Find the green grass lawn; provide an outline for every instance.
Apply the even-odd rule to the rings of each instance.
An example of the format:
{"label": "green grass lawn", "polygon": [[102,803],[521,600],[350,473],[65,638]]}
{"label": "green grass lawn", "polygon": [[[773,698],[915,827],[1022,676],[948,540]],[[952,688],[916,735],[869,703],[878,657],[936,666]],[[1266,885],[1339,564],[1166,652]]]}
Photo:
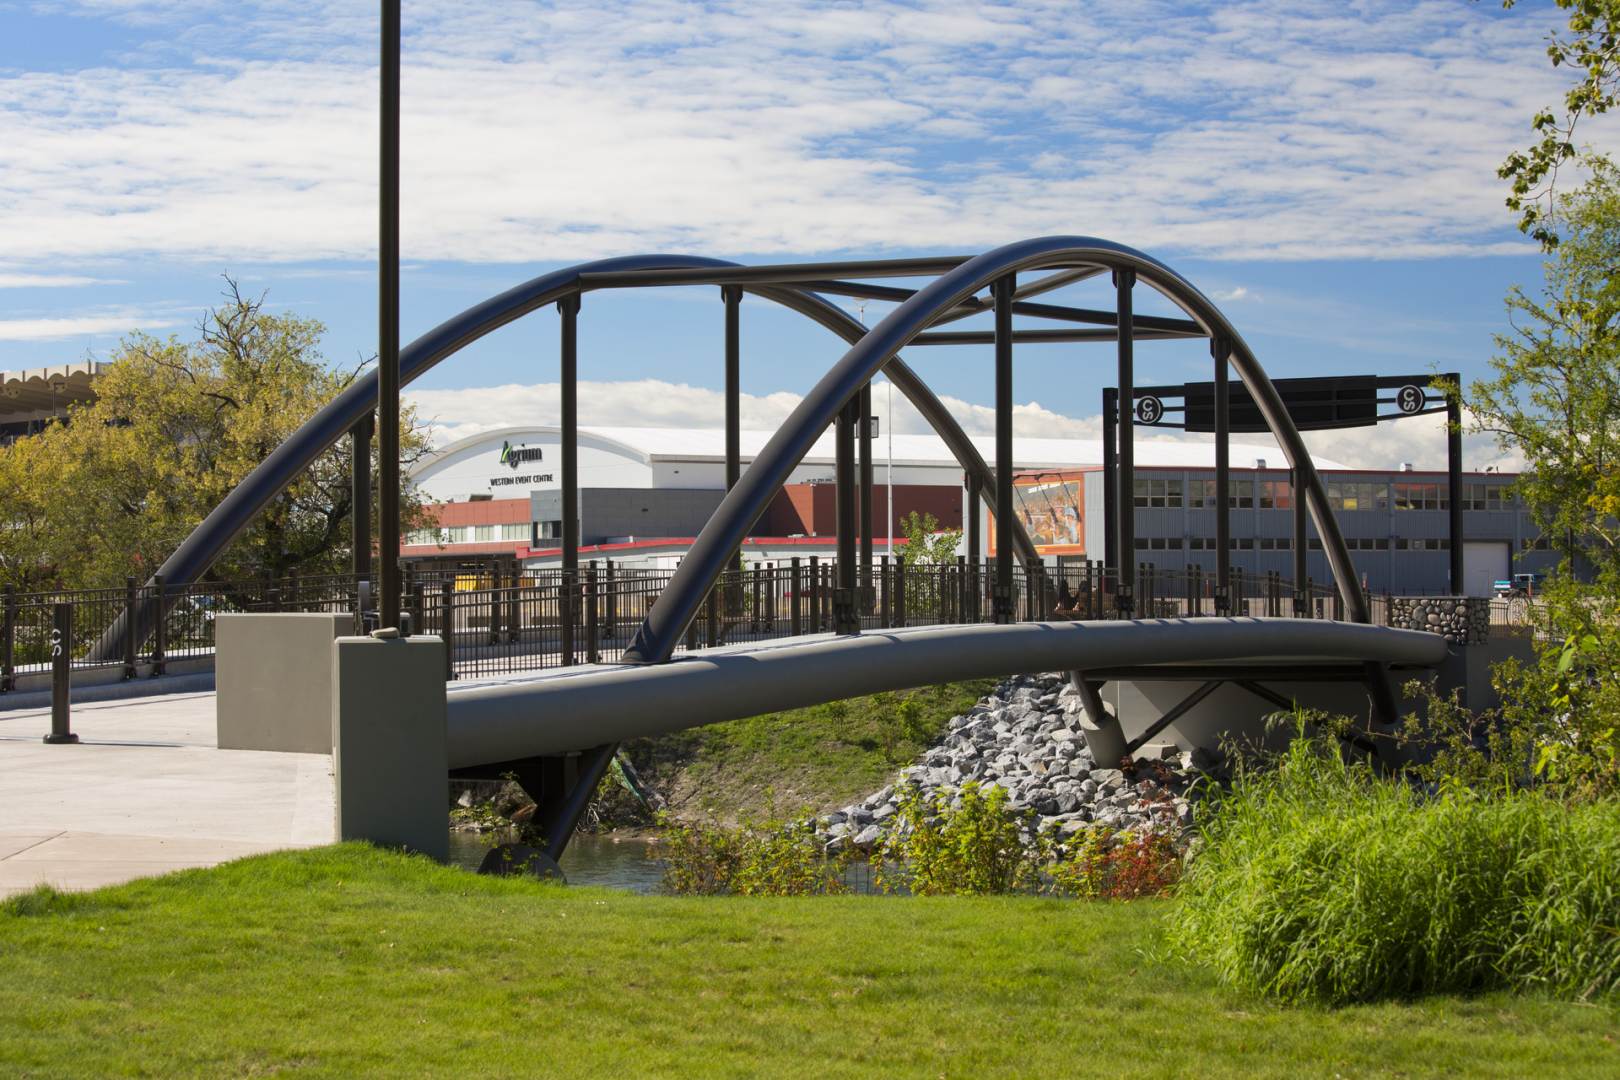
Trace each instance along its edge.
{"label": "green grass lawn", "polygon": [[489,878],[355,845],[262,857],[75,896],[32,894],[0,906],[0,1074],[11,1076],[199,1075],[752,1076],[1559,1076],[1620,1076],[1620,1017],[1611,1009],[1501,996],[1326,1010],[1269,1006],[1220,991],[1207,975],[1157,958],[1166,903],[1094,904],[1028,898],[906,899],[871,897],[776,899],[648,897]]}
{"label": "green grass lawn", "polygon": [[[710,725],[630,744],[631,758],[658,790],[672,797],[682,816],[700,816],[709,808],[725,820],[766,813],[768,801],[784,814],[835,808],[886,786],[900,767],[913,763],[920,753],[944,734],[949,719],[966,712],[995,687],[996,680],[976,680],[874,695]],[[900,718],[904,707],[913,714],[909,725]]]}

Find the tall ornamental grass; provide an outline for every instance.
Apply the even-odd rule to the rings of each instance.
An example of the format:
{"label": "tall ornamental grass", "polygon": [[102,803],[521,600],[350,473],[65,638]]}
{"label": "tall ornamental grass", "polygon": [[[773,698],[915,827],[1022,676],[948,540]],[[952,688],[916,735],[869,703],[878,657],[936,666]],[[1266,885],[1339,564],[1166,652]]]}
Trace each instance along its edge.
{"label": "tall ornamental grass", "polygon": [[1432,793],[1374,776],[1364,765],[1346,763],[1333,747],[1300,737],[1270,771],[1243,771],[1205,819],[1203,847],[1185,872],[1174,926],[1176,948],[1190,959],[1211,966],[1226,983],[1284,1001],[1338,1004],[1425,994],[1515,988],[1578,998],[1620,998],[1620,803],[1608,799],[1568,805],[1529,790],[1482,794],[1456,784]]}

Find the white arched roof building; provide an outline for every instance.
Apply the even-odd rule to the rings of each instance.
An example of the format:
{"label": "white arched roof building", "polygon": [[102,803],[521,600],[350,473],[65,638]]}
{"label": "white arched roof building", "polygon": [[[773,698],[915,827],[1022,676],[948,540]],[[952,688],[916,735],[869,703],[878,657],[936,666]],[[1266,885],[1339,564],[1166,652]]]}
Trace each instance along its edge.
{"label": "white arched roof building", "polygon": [[[429,499],[439,502],[462,502],[475,498],[520,498],[535,490],[556,490],[560,484],[560,430],[554,425],[497,428],[439,447],[412,467],[410,477]],[[578,429],[580,487],[692,489],[721,489],[724,485],[725,436],[721,429],[628,428],[591,426]],[[963,471],[943,441],[935,435],[899,434],[876,439],[873,449],[881,484],[892,459],[895,485],[961,486]],[[1017,469],[1075,469],[1101,464],[1101,443],[1094,439],[1015,438],[1014,449]],[[1138,467],[1204,468],[1213,467],[1213,443],[1138,440],[1135,459]],[[822,436],[789,480],[794,483],[831,479],[835,457],[831,433]],[[1274,467],[1283,465],[1278,449],[1235,443],[1230,449],[1233,466],[1249,468],[1267,457]],[[744,469],[774,432],[753,430],[739,433]],[[993,437],[976,435],[973,440],[986,460],[994,464]],[[1317,458],[1320,469],[1344,468],[1337,463]]]}

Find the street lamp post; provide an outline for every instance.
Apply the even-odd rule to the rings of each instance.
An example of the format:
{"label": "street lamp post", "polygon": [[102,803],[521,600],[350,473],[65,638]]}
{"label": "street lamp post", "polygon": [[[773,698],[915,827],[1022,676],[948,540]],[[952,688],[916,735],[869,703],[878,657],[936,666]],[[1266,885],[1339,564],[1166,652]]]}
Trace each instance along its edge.
{"label": "street lamp post", "polygon": [[378,384],[379,538],[380,627],[400,627],[400,585],[398,559],[400,544],[399,407],[399,209],[400,53],[401,21],[400,0],[383,0],[381,17],[381,108],[379,223]]}

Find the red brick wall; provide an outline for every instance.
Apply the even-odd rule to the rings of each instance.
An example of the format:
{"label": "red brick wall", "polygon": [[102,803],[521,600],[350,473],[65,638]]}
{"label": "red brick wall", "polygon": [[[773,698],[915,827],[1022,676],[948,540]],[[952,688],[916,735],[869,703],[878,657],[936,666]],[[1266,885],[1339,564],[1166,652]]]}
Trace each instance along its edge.
{"label": "red brick wall", "polygon": [[[755,530],[756,535],[784,537],[802,533],[808,536],[830,536],[836,532],[835,484],[796,484],[783,487]],[[939,521],[941,530],[962,528],[962,508],[963,492],[958,488],[935,485],[896,485],[894,491],[895,535],[900,535],[899,525],[910,511],[932,514]],[[875,537],[889,535],[880,527],[887,511],[887,487],[874,483],[871,507]]]}

